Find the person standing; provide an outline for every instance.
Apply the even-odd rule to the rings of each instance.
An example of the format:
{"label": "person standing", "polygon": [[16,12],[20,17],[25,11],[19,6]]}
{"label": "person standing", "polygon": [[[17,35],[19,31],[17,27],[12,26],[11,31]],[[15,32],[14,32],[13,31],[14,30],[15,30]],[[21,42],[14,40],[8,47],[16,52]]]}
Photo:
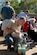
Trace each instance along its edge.
{"label": "person standing", "polygon": [[15,12],[14,8],[10,6],[10,2],[8,1],[6,1],[5,4],[6,5],[2,7],[1,12],[1,13],[3,20],[7,19],[11,19],[12,17],[13,15],[14,17]]}
{"label": "person standing", "polygon": [[[2,17],[3,21],[2,26],[2,30],[5,31],[4,25],[6,28],[8,21],[9,23],[9,20],[13,19],[14,15],[15,17],[15,12],[14,8],[10,6],[10,2],[8,1],[6,1],[5,4],[6,5],[2,7],[1,12]],[[5,24],[6,24],[6,25],[5,26]]]}

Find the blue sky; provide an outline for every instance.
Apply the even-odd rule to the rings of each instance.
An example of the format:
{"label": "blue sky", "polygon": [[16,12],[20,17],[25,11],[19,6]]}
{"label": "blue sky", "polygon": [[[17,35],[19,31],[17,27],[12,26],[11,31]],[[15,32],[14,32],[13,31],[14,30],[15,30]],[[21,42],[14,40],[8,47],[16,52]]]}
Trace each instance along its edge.
{"label": "blue sky", "polygon": [[22,0],[17,0],[20,2]]}
{"label": "blue sky", "polygon": [[[0,0],[0,2],[6,1],[4,0]],[[22,0],[17,0],[20,2]]]}

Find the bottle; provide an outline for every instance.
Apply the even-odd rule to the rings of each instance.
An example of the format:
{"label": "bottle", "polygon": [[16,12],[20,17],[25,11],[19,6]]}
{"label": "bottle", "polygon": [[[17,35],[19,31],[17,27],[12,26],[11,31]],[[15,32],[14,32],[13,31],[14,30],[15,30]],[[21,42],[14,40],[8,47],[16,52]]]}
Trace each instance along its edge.
{"label": "bottle", "polygon": [[18,54],[22,55],[21,54],[22,51],[20,50],[22,49],[21,46],[18,46]]}
{"label": "bottle", "polygon": [[25,55],[26,51],[26,46],[24,45],[22,45],[22,55]]}

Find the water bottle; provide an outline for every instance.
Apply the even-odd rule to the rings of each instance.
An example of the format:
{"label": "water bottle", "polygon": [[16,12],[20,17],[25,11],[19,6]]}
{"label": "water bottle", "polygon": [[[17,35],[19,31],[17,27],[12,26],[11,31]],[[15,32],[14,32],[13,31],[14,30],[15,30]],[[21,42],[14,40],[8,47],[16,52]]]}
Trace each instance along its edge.
{"label": "water bottle", "polygon": [[27,45],[22,45],[22,49],[21,52],[22,50],[22,55],[25,55],[26,51],[26,49]]}

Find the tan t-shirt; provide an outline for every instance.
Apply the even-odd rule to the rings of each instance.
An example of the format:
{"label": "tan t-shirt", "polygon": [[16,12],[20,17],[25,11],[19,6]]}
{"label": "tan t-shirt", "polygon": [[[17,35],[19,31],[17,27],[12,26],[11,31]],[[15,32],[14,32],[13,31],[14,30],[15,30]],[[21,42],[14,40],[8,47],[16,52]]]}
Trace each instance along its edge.
{"label": "tan t-shirt", "polygon": [[[15,37],[19,36],[21,28],[21,26],[19,26],[18,27],[17,22],[12,23],[14,22],[11,20],[6,19],[6,20],[3,21],[2,27],[3,31],[5,28],[10,28],[11,29],[17,31],[15,32],[13,31],[11,34]],[[4,36],[5,36],[10,33],[7,32],[5,33],[4,31]],[[16,34],[16,32],[17,32],[17,33]],[[19,33],[19,34],[18,35],[18,33]]]}

